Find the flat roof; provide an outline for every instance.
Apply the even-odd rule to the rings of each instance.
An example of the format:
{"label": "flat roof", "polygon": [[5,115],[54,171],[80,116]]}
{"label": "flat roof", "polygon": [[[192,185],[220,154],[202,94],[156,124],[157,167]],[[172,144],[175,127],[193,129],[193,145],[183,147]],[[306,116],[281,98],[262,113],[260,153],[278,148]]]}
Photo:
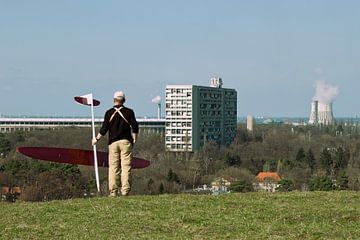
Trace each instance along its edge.
{"label": "flat roof", "polygon": [[215,89],[232,90],[236,92],[236,89],[232,88],[216,87],[209,86],[193,85],[166,85],[166,89],[171,88],[181,88],[179,89],[186,88],[193,88],[191,87],[202,88]]}
{"label": "flat roof", "polygon": [[[0,117],[0,122],[90,122],[92,118],[80,117]],[[165,122],[165,119],[151,118],[137,118],[138,123],[139,122]],[[97,122],[102,122],[104,118],[95,118],[94,120]]]}

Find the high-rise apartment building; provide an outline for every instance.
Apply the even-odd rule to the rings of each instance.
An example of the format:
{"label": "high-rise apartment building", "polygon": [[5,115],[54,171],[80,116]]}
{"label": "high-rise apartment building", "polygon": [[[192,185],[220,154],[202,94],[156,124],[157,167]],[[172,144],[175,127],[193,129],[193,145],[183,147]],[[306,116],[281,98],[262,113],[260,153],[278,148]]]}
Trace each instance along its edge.
{"label": "high-rise apartment building", "polygon": [[167,151],[187,151],[192,152],[198,150],[207,141],[213,141],[223,145],[229,145],[236,135],[237,123],[237,92],[233,89],[222,88],[222,82],[221,78],[212,78],[210,87],[191,85],[170,85],[166,86],[166,113],[165,142]]}

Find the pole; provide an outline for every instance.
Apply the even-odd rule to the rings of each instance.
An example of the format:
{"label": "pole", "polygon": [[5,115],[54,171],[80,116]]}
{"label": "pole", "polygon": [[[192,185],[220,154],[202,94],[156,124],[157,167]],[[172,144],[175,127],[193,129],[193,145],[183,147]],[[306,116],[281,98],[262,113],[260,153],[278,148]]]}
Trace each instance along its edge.
{"label": "pole", "polygon": [[[86,105],[91,107],[91,111],[92,129],[92,134],[93,140],[95,137],[95,129],[94,110],[94,106],[98,106],[100,103],[100,101],[93,99],[93,94],[91,93],[86,95],[74,97],[75,101],[83,105]],[[95,174],[96,178],[96,183],[98,192],[100,192],[100,187],[99,178],[98,167],[97,154],[96,145],[93,145],[94,159]]]}
{"label": "pole", "polygon": [[[93,145],[94,159],[95,174],[96,178],[96,183],[98,192],[100,192],[100,188],[99,177],[98,169],[97,152],[96,145],[97,144]],[[91,108],[92,126],[92,134],[93,140],[95,137],[95,127],[94,114],[94,110],[93,99],[91,99]]]}

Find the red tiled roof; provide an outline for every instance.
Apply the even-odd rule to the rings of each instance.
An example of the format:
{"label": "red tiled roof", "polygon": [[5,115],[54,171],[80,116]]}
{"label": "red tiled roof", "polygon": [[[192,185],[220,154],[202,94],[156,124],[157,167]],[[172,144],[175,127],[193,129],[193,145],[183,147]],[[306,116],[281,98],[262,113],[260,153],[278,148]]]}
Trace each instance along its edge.
{"label": "red tiled roof", "polygon": [[9,193],[9,192],[13,194],[21,194],[21,189],[20,187],[16,187],[16,186],[11,188],[7,186],[2,186],[1,193],[1,194],[5,195]]}
{"label": "red tiled roof", "polygon": [[15,194],[21,194],[21,188],[19,187],[12,187],[12,193]]}
{"label": "red tiled roof", "polygon": [[2,186],[2,189],[1,194],[5,194],[4,195],[8,193],[10,191],[9,187],[6,186]]}
{"label": "red tiled roof", "polygon": [[274,181],[280,181],[281,179],[277,172],[260,172],[256,177],[256,179],[260,182],[262,182],[266,180],[266,179]]}

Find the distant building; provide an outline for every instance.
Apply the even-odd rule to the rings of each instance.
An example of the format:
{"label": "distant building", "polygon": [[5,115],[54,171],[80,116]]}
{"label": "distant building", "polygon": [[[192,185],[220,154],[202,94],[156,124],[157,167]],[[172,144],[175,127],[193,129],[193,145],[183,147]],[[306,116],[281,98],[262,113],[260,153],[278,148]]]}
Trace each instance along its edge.
{"label": "distant building", "polygon": [[15,186],[11,188],[7,186],[2,186],[1,191],[1,200],[4,201],[6,200],[9,201],[15,202],[18,197],[20,196],[21,192],[21,188],[17,186]]}
{"label": "distant building", "polygon": [[252,185],[254,185],[254,189],[259,191],[274,192],[277,190],[275,189],[281,185],[277,183],[281,180],[281,179],[278,173],[276,172],[260,172],[256,177],[257,182]]}
{"label": "distant building", "polygon": [[249,131],[253,131],[254,127],[255,120],[253,116],[249,115],[247,117],[247,130]]}
{"label": "distant building", "polygon": [[280,125],[284,123],[283,121],[273,119],[269,118],[265,120],[261,123],[263,124],[268,125]]}
{"label": "distant building", "polygon": [[[68,127],[91,127],[91,118],[81,118],[59,117],[54,118],[50,117],[0,117],[0,133],[6,133],[16,131],[29,131],[43,129],[54,129]],[[139,126],[140,131],[145,132],[164,133],[165,129],[165,119],[154,119],[150,118],[148,119],[137,119]],[[103,123],[103,118],[95,118],[95,125],[99,126]]]}
{"label": "distant building", "polygon": [[220,177],[218,177],[211,182],[211,186],[206,185],[206,184],[198,186],[198,187],[193,189],[189,191],[190,190],[184,191],[186,192],[202,194],[208,194],[217,195],[221,194],[230,193],[229,187],[231,186],[231,181],[228,179]]}
{"label": "distant building", "polygon": [[221,178],[216,178],[211,184],[211,186],[214,191],[228,191],[228,189],[231,185],[231,184],[230,180],[229,180],[225,178],[219,177]]}
{"label": "distant building", "polygon": [[233,89],[222,88],[222,82],[221,78],[212,78],[210,87],[191,85],[170,85],[166,86],[166,113],[165,142],[167,151],[196,151],[207,141],[213,141],[223,145],[229,145],[236,135],[237,123],[237,92]]}

